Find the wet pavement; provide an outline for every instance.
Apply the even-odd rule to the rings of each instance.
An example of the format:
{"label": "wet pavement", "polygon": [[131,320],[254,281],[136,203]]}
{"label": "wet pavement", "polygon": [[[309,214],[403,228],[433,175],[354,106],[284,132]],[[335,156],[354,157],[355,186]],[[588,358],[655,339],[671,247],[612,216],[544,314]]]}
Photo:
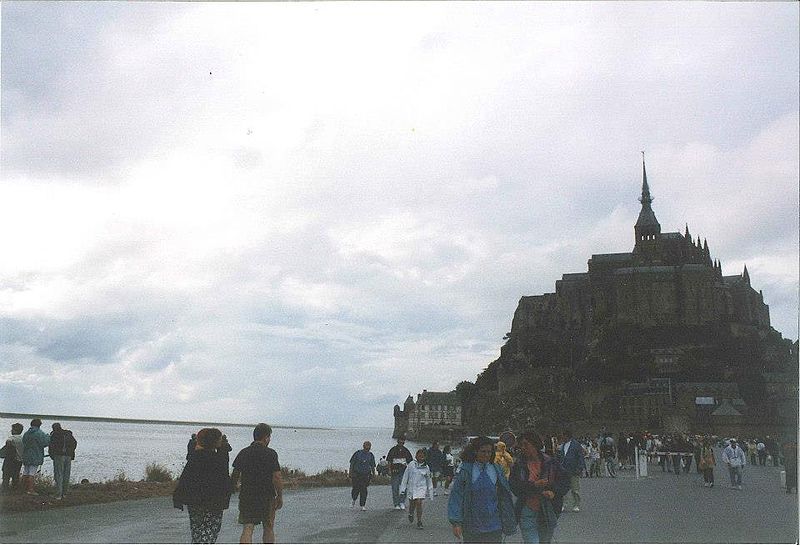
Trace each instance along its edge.
{"label": "wet pavement", "polygon": [[[694,471],[677,477],[651,464],[649,478],[634,479],[631,471],[621,471],[618,478],[581,479],[583,501],[580,513],[566,512],[561,517],[555,540],[560,543],[793,543],[798,541],[798,495],[785,493],[780,487],[780,467],[748,467],[745,471],[743,491],[731,489],[726,470],[717,468],[715,488],[703,488],[701,476]],[[425,501],[422,531],[409,523],[404,512],[391,510],[391,494],[389,486],[371,486],[367,511],[350,510],[349,488],[312,489],[285,492],[285,507],[277,514],[276,533],[279,543],[455,543],[446,515],[446,496]],[[152,498],[108,504],[78,506],[35,513],[4,514],[0,519],[0,543],[189,543],[188,513],[172,508],[170,498]],[[225,513],[219,543],[238,543],[241,528],[236,522],[237,511],[235,496]],[[510,543],[519,543],[521,538],[519,532],[505,540]]]}

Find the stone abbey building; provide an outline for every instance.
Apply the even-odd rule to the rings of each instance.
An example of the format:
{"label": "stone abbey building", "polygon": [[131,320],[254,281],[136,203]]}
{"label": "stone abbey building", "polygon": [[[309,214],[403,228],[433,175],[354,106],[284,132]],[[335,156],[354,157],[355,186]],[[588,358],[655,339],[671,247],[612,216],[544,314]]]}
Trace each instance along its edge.
{"label": "stone abbey building", "polygon": [[521,297],[499,358],[472,383],[458,385],[466,423],[475,431],[497,431],[498,427],[583,421],[586,427],[605,426],[624,429],[734,431],[752,425],[780,428],[797,419],[797,344],[785,339],[770,326],[769,308],[761,291],[754,289],[746,265],[739,275],[723,275],[722,264],[713,258],[707,241],[692,237],[687,224],[683,232],[663,232],[654,211],[644,161],[640,211],[634,227],[633,249],[628,252],[592,255],[586,272],[564,274],[556,283],[554,293]]}

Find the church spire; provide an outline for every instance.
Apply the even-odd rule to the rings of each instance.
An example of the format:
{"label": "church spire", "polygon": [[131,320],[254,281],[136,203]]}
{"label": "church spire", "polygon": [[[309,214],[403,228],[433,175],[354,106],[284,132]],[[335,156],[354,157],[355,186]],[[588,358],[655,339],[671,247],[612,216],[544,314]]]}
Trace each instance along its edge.
{"label": "church spire", "polygon": [[642,193],[639,200],[642,206],[639,216],[635,225],[636,246],[638,246],[644,241],[654,240],[659,237],[661,228],[659,223],[651,207],[652,200],[647,179],[644,152],[642,152]]}
{"label": "church spire", "polygon": [[647,180],[644,151],[642,150],[643,172],[642,194],[639,200],[644,207],[645,205],[649,208],[653,200],[650,194],[649,186]]}
{"label": "church spire", "polygon": [[746,265],[744,265],[744,268],[742,276],[744,281],[749,285],[750,283],[750,278]]}

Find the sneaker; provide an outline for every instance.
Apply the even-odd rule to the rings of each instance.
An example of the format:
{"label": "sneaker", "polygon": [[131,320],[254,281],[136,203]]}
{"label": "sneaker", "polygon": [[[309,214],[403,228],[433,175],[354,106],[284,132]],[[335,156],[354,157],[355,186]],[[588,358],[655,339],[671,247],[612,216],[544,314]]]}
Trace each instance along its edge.
{"label": "sneaker", "polygon": [[423,525],[421,521],[418,521],[417,524],[417,529],[423,529]]}
{"label": "sneaker", "polygon": [[449,495],[449,491],[447,490],[445,490],[444,493],[445,496]]}
{"label": "sneaker", "polygon": [[580,510],[579,506],[574,506],[572,509],[573,512],[580,512]]}
{"label": "sneaker", "polygon": [[413,513],[409,513],[408,515],[408,519],[410,523],[413,523]]}
{"label": "sneaker", "polygon": [[433,498],[434,497],[438,496],[438,492],[434,490],[433,494]]}
{"label": "sneaker", "polygon": [[361,509],[361,511],[365,511],[368,509],[364,506],[362,506]]}
{"label": "sneaker", "polygon": [[738,490],[742,490],[742,488],[743,490],[742,485],[738,485],[737,488]]}

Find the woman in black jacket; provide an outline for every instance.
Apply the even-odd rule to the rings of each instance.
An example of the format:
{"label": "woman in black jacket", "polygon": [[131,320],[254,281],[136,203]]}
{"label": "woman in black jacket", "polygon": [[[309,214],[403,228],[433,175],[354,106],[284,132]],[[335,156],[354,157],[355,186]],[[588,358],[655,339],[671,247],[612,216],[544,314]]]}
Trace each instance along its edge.
{"label": "woman in black jacket", "polygon": [[215,428],[203,428],[197,435],[197,443],[194,455],[190,457],[184,468],[173,496],[173,505],[183,511],[183,505],[188,506],[192,543],[215,543],[221,527],[223,511],[229,507],[230,496],[232,491],[225,456],[217,452],[222,443],[222,432]]}
{"label": "woman in black jacket", "polygon": [[554,504],[560,513],[560,502],[563,495],[560,484],[558,462],[543,452],[543,445],[540,437],[535,431],[527,431],[518,436],[515,461],[511,469],[509,481],[512,490],[517,497],[515,509],[518,522],[521,530],[524,543],[550,543],[557,523],[557,515]]}

